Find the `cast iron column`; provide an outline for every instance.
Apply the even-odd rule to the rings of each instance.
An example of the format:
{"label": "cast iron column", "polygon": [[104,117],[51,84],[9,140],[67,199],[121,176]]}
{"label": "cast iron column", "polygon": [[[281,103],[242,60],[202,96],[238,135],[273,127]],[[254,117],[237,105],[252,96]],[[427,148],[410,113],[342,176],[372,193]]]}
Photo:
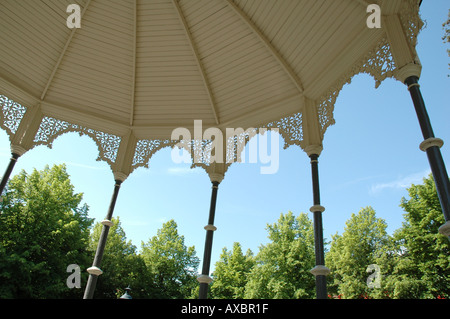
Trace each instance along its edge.
{"label": "cast iron column", "polygon": [[420,145],[420,149],[426,152],[435,183],[437,192],[440,202],[446,223],[439,228],[440,233],[446,236],[450,236],[450,182],[440,150],[440,148],[443,144],[442,140],[434,136],[431,124],[425,105],[420,89],[417,76],[411,76],[405,79],[405,83],[408,87],[417,115],[423,136],[424,140]]}
{"label": "cast iron column", "polygon": [[116,180],[114,190],[106,218],[101,222],[103,225],[102,231],[99,240],[94,260],[92,267],[88,268],[89,276],[87,284],[84,295],[83,299],[92,299],[95,289],[98,278],[103,272],[99,267],[101,263],[110,227],[113,225],[112,221],[112,217],[115,205],[122,181],[120,180]]}
{"label": "cast iron column", "polygon": [[15,153],[12,153],[12,156],[6,170],[0,183],[0,197],[3,192],[4,188],[6,185],[8,181],[12,171],[20,155]]}
{"label": "cast iron column", "polygon": [[204,251],[202,272],[198,279],[200,284],[199,293],[199,299],[207,299],[208,289],[209,285],[212,281],[212,277],[209,277],[211,257],[212,246],[214,230],[218,229],[214,226],[214,221],[216,206],[217,195],[219,183],[218,181],[212,181],[212,190],[209,215],[208,225],[203,228],[206,230],[205,248]]}
{"label": "cast iron column", "polygon": [[327,299],[326,276],[330,273],[329,269],[325,267],[324,248],[323,234],[322,213],[325,209],[320,203],[319,177],[318,170],[318,159],[319,155],[315,154],[310,154],[311,163],[312,179],[313,197],[314,205],[309,209],[313,213],[314,221],[315,254],[316,266],[310,272],[315,275],[316,281],[316,299]]}

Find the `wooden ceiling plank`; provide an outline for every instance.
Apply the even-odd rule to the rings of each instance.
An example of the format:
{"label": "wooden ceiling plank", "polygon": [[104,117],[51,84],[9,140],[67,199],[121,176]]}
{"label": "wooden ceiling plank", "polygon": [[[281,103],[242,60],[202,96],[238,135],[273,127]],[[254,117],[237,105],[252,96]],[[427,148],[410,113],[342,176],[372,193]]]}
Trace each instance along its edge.
{"label": "wooden ceiling plank", "polygon": [[211,107],[214,117],[216,121],[216,124],[220,124],[217,109],[216,102],[213,94],[212,89],[207,76],[206,71],[200,59],[200,56],[192,35],[189,29],[187,22],[183,13],[181,10],[178,0],[171,0],[178,14],[179,19],[183,26],[190,46],[192,50],[202,78],[204,82],[205,87],[207,91],[209,99],[211,103]]}
{"label": "wooden ceiling plank", "polygon": [[[77,29],[78,28],[73,28],[68,39],[67,40],[65,45],[61,53],[57,62],[54,67],[52,72],[42,93],[40,99],[43,100],[45,99],[45,96],[49,88],[58,69],[72,40],[73,37]],[[90,4],[91,0],[88,0],[85,7],[84,7],[82,12],[81,13],[81,18],[82,18]]]}
{"label": "wooden ceiling plank", "polygon": [[254,33],[262,42],[291,79],[301,94],[303,93],[303,86],[299,78],[290,66],[281,55],[273,46],[270,42],[247,16],[232,0],[225,0],[229,5],[238,15],[249,27]]}
{"label": "wooden ceiling plank", "polygon": [[132,48],[133,52],[132,71],[131,82],[131,90],[130,113],[130,126],[132,126],[134,121],[135,105],[136,83],[136,76],[137,54],[137,25],[138,21],[137,10],[137,0],[134,0],[133,23],[134,21],[133,28],[133,44]]}

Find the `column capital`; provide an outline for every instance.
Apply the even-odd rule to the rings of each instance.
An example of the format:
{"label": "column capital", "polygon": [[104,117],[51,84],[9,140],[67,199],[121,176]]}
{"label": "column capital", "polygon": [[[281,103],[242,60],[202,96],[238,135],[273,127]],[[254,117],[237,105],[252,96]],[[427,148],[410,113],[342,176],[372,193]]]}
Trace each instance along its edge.
{"label": "column capital", "polygon": [[323,149],[323,147],[322,145],[312,144],[314,145],[309,145],[304,148],[304,151],[307,153],[308,157],[309,157],[314,154],[320,156],[321,153]]}
{"label": "column capital", "polygon": [[26,150],[24,147],[17,145],[11,145],[11,153],[16,154],[19,156],[21,156],[27,152],[27,148]]}
{"label": "column capital", "polygon": [[395,78],[400,81],[400,82],[405,83],[406,79],[412,76],[417,76],[415,77],[420,78],[422,67],[420,64],[416,63],[409,63],[399,69],[395,72]]}
{"label": "column capital", "polygon": [[119,181],[121,182],[125,181],[128,176],[127,174],[120,172],[116,172],[112,173],[114,174],[114,179],[115,181]]}
{"label": "column capital", "polygon": [[221,183],[224,177],[224,174],[218,173],[209,173],[209,175],[211,182],[216,182]]}

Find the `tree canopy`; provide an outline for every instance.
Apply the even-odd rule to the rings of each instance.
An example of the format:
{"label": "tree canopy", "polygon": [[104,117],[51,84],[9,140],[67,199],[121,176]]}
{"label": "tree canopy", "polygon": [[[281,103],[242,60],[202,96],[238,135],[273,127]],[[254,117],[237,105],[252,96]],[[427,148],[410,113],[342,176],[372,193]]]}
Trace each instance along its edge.
{"label": "tree canopy", "polygon": [[65,165],[56,165],[51,168],[47,167],[41,171],[34,170],[29,174],[24,171],[13,177],[9,182],[0,204],[0,283],[0,298],[54,298],[79,296],[79,292],[67,289],[66,280],[68,274],[66,270],[68,265],[77,264],[86,268],[91,261],[88,247],[89,233],[93,220],[88,217],[88,206],[82,203],[82,193],[74,193],[74,187],[70,182]]}
{"label": "tree canopy", "polygon": [[245,287],[248,281],[248,277],[251,270],[255,264],[255,259],[251,250],[247,250],[246,254],[244,255],[242,250],[241,243],[235,242],[231,251],[224,247],[220,256],[220,260],[216,262],[213,277],[214,280],[211,287],[211,292],[212,298],[223,299],[241,299],[245,298]]}
{"label": "tree canopy", "polygon": [[[127,239],[119,218],[112,218],[113,225],[109,231],[101,266],[103,273],[97,283],[94,297],[109,299],[119,296],[123,293],[122,289],[129,286],[133,287],[133,295],[136,297],[148,297],[148,287],[153,287],[149,284],[146,274],[146,268],[143,259],[137,253],[137,248]],[[91,235],[89,249],[93,253],[92,258],[97,247],[103,225],[99,221],[94,227]]]}
{"label": "tree canopy", "polygon": [[[103,225],[89,217],[89,207],[83,201],[83,194],[75,192],[64,164],[29,173],[22,171],[9,181],[0,202],[0,298],[81,298],[87,281],[87,268],[91,265]],[[387,222],[376,216],[375,210],[370,205],[351,215],[342,233],[333,235],[325,253],[326,265],[331,271],[327,283],[330,298],[450,298],[450,240],[438,233],[438,228],[445,222],[432,175],[407,189],[410,197],[401,199],[400,205],[405,212],[403,225],[391,234],[386,233]],[[210,287],[210,297],[215,298],[237,299],[248,298],[315,298],[315,280],[310,271],[315,265],[313,223],[306,213],[301,213],[297,216],[289,212],[280,216],[277,221],[267,225],[268,242],[260,247],[256,256],[250,249],[244,253],[241,243],[235,242],[231,250],[224,247],[212,273],[213,281]],[[97,282],[94,298],[117,298],[123,294],[126,287],[131,286],[133,298],[141,299],[150,298],[198,298],[198,273],[199,259],[194,246],[187,246],[183,235],[179,234],[177,222],[169,220],[146,242],[142,242],[140,250],[127,238],[119,217],[115,217],[110,230],[101,267],[104,272]],[[79,266],[81,287],[68,287],[68,265]]]}
{"label": "tree canopy", "polygon": [[285,299],[304,298],[311,298],[315,295],[314,285],[315,279],[309,272],[314,266],[315,261],[314,252],[314,238],[312,221],[303,213],[296,217],[289,211],[286,215],[281,214],[277,222],[267,226],[268,238],[272,241],[267,244],[260,247],[260,250],[255,259],[255,265],[250,272],[245,294],[245,298]]}
{"label": "tree canopy", "polygon": [[386,253],[378,259],[384,274],[383,288],[391,298],[450,298],[450,243],[447,237],[440,234],[437,229],[445,222],[432,175],[424,180],[423,185],[413,185],[408,188],[409,198],[402,198],[401,207],[405,210],[403,226],[394,232]]}
{"label": "tree canopy", "polygon": [[362,209],[356,214],[352,214],[350,219],[346,223],[343,234],[333,236],[330,249],[326,256],[326,263],[331,271],[328,281],[330,286],[329,293],[340,295],[344,298],[356,298],[367,297],[371,292],[366,280],[368,276],[367,269],[370,265],[375,265],[378,257],[381,256],[383,247],[385,247],[388,241],[388,236],[386,232],[387,225],[384,220],[376,217],[376,213],[372,207],[367,207]]}
{"label": "tree canopy", "polygon": [[159,295],[154,297],[167,299],[178,298],[186,298],[191,297],[197,287],[197,271],[199,263],[194,246],[187,247],[184,242],[184,236],[178,234],[177,225],[173,219],[163,224],[162,228],[158,230],[157,235],[152,237],[147,243],[142,243],[142,255],[149,273],[153,280],[153,284],[158,288]]}

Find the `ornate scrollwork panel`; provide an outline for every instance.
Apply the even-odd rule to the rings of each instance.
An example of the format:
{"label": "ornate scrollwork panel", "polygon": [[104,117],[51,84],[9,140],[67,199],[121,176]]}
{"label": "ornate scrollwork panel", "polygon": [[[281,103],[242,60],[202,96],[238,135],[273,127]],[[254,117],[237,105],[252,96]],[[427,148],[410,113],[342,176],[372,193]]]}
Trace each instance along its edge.
{"label": "ornate scrollwork panel", "polygon": [[0,126],[6,131],[9,136],[11,140],[17,130],[24,115],[26,111],[26,107],[25,107],[14,101],[9,99],[5,95],[0,95],[0,104],[2,112],[1,117]]}
{"label": "ornate scrollwork panel", "polygon": [[151,157],[158,151],[166,147],[174,146],[180,141],[164,140],[144,140],[140,140],[137,142],[135,152],[133,157],[132,166],[132,171],[137,168],[142,166],[148,168],[148,163]]}
{"label": "ornate scrollwork panel", "polygon": [[91,137],[97,144],[99,151],[99,156],[96,160],[105,160],[110,166],[114,163],[116,159],[121,140],[121,137],[116,135],[94,130],[89,128],[67,122],[50,117],[44,117],[34,139],[34,145],[47,145],[50,149],[54,140],[61,135],[68,132],[76,132],[80,135],[86,135]]}

